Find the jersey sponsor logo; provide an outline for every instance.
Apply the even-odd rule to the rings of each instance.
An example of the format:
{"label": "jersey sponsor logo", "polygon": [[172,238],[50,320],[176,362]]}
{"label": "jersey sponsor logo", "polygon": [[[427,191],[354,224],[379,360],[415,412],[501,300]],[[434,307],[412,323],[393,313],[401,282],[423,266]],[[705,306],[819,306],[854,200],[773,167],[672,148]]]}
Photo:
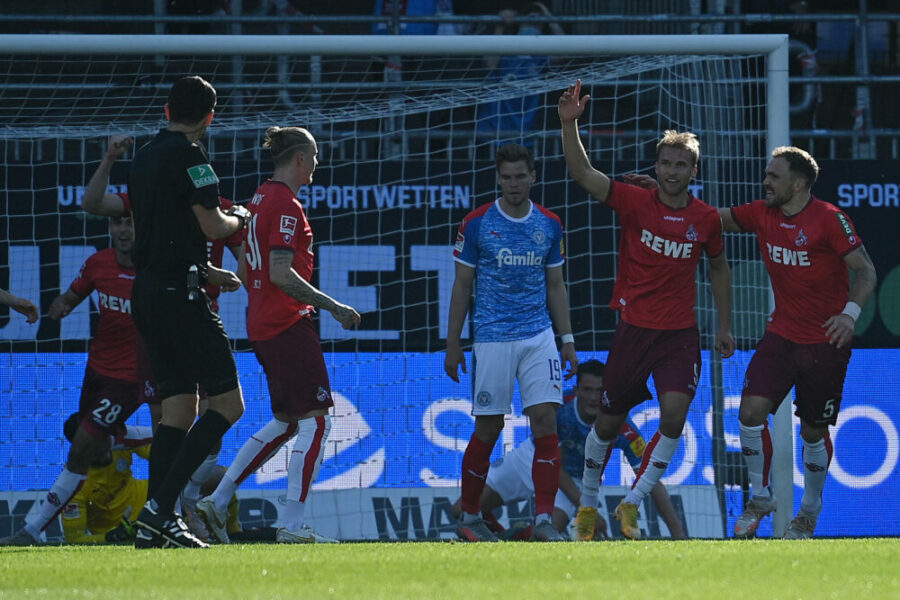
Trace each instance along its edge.
{"label": "jersey sponsor logo", "polygon": [[843,231],[848,238],[854,238],[853,230],[850,224],[849,220],[843,213],[837,212],[836,215]]}
{"label": "jersey sponsor logo", "polygon": [[514,254],[510,248],[503,248],[498,251],[496,259],[499,267],[508,266],[541,266],[544,261],[544,257],[537,255],[534,251],[530,251],[524,254]]}
{"label": "jersey sponsor logo", "polygon": [[667,221],[682,222],[684,221],[684,218],[675,216],[666,215],[662,218]]}
{"label": "jersey sponsor logo", "polygon": [[128,314],[131,314],[131,300],[127,298],[123,298],[101,292],[98,292],[100,306],[110,310]]}
{"label": "jersey sponsor logo", "polygon": [[794,224],[790,224],[782,222],[778,224],[780,225],[779,226],[786,229],[796,229],[797,226]]}
{"label": "jersey sponsor logo", "polygon": [[298,218],[288,215],[281,215],[280,220],[280,226],[279,231],[284,234],[295,235],[296,231],[296,227],[298,222]]}
{"label": "jersey sponsor logo", "polygon": [[695,229],[694,230],[693,225],[689,225],[688,229],[685,235],[686,239],[690,241],[694,242],[698,240],[699,236]]}
{"label": "jersey sponsor logo", "polygon": [[803,267],[812,266],[807,251],[797,251],[766,243],[770,260],[775,263],[790,266],[798,266]]}
{"label": "jersey sponsor logo", "polygon": [[136,276],[124,273],[119,273],[117,277],[123,279],[130,280],[134,280]]}
{"label": "jersey sponsor logo", "polygon": [[795,244],[798,246],[804,246],[808,243],[808,238],[801,228],[798,233],[797,237],[795,240]]}
{"label": "jersey sponsor logo", "polygon": [[679,242],[663,238],[655,235],[644,228],[641,233],[641,242],[653,251],[664,256],[685,259],[692,257],[693,243],[689,242]]}
{"label": "jersey sponsor logo", "polygon": [[210,164],[203,164],[191,167],[186,170],[195,188],[200,188],[219,183],[218,178]]}

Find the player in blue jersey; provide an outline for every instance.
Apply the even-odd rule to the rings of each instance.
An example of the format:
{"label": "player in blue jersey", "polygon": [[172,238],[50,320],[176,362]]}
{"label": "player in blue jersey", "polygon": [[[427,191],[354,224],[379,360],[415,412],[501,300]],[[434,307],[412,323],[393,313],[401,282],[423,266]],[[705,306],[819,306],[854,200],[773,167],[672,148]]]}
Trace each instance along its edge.
{"label": "player in blue jersey", "polygon": [[[504,425],[504,415],[510,413],[514,384],[518,380],[524,413],[529,417],[535,447],[532,474],[536,498],[534,540],[555,541],[564,539],[550,522],[558,486],[560,466],[556,418],[557,409],[562,402],[563,368],[568,362],[567,379],[573,375],[577,364],[562,268],[564,257],[563,223],[554,213],[532,202],[528,193],[536,178],[533,157],[528,149],[518,144],[506,144],[497,151],[495,162],[502,197],[469,213],[460,226],[454,252],[456,276],[451,295],[445,371],[457,383],[459,367],[467,371],[460,338],[473,290],[476,296],[473,314],[475,378],[473,412],[476,429],[468,444],[462,463],[462,514],[457,532],[460,538],[469,541],[497,541],[482,519],[479,501],[490,466],[490,455]],[[557,352],[553,329],[561,336],[561,352]]]}
{"label": "player in blue jersey", "polygon": [[[578,364],[576,388],[565,394],[565,405],[557,411],[557,422],[562,468],[560,472],[559,489],[554,502],[552,522],[559,532],[565,533],[579,505],[581,476],[583,468],[585,440],[600,409],[604,364],[596,359]],[[530,467],[534,451],[534,442],[530,438],[491,465],[481,500],[482,515],[492,530],[498,533],[504,531],[491,512],[496,508],[508,502],[530,498],[534,492],[530,474]],[[621,450],[624,457],[635,472],[639,469],[646,442],[633,422],[628,418],[612,446]],[[658,481],[650,494],[673,539],[685,538],[685,531],[664,485]],[[599,514],[596,523],[588,529],[578,531],[578,539],[584,541],[607,537],[606,521]]]}

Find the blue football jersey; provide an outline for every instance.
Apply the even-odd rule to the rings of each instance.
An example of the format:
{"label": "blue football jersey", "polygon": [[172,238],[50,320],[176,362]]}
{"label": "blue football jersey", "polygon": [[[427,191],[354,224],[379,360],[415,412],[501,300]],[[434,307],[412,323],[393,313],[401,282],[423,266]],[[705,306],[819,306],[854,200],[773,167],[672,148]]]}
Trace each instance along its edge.
{"label": "blue football jersey", "polygon": [[[559,444],[563,452],[563,459],[562,468],[566,470],[573,479],[580,480],[583,474],[585,441],[593,425],[582,420],[578,414],[577,405],[577,397],[570,391],[565,394],[565,404],[558,410],[557,419],[557,430],[559,438]],[[635,470],[640,466],[642,454],[646,444],[642,436],[631,418],[627,418],[619,435],[613,443],[614,448],[620,449],[628,462]]]}
{"label": "blue football jersey", "polygon": [[546,296],[546,268],[561,266],[564,262],[563,228],[560,220],[553,212],[533,203],[527,216],[516,220],[503,213],[498,201],[485,205],[468,214],[461,223],[454,251],[455,260],[476,269],[474,288],[475,305],[473,315],[475,342],[494,342],[511,341],[530,338],[551,327]]}

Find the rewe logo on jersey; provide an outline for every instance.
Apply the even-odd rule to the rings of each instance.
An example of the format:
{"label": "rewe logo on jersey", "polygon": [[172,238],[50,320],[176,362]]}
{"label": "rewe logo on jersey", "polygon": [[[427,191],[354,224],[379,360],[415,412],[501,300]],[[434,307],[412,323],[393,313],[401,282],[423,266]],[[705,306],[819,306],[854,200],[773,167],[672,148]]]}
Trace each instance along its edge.
{"label": "rewe logo on jersey", "polygon": [[530,251],[524,254],[514,254],[510,248],[503,248],[498,251],[496,259],[499,267],[508,266],[538,266],[542,265],[545,257],[537,255],[534,251]]}
{"label": "rewe logo on jersey", "polygon": [[770,259],[772,262],[789,266],[799,266],[803,267],[811,265],[807,251],[797,251],[777,246],[767,243],[766,245]]}
{"label": "rewe logo on jersey", "polygon": [[655,235],[644,228],[641,233],[641,242],[653,251],[659,254],[670,257],[686,259],[692,257],[693,243],[687,242],[679,242],[663,238]]}
{"label": "rewe logo on jersey", "polygon": [[99,301],[101,307],[111,310],[129,314],[131,313],[131,299],[123,298],[103,293],[98,291]]}

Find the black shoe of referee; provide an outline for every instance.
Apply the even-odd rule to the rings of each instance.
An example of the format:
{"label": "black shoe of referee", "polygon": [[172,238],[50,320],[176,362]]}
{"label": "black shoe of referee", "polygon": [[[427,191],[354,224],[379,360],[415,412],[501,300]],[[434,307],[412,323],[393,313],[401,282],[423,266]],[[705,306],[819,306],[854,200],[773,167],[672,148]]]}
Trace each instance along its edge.
{"label": "black shoe of referee", "polygon": [[[166,515],[159,512],[153,500],[148,500],[139,514],[136,521],[137,525],[152,534],[158,535],[163,543],[161,547],[198,548],[209,548],[209,545],[194,536],[181,518],[177,514],[173,513]],[[154,547],[149,545],[150,540],[142,540],[141,547]]]}

